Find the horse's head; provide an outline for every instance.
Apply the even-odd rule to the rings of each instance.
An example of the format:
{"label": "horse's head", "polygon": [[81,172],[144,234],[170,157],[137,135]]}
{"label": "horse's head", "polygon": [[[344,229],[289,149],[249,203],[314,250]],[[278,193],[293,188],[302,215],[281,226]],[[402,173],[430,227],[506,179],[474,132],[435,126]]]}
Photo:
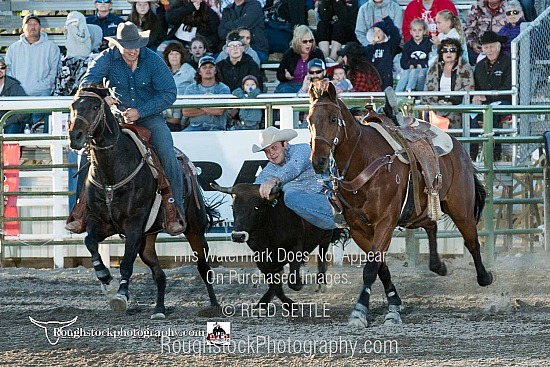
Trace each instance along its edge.
{"label": "horse's head", "polygon": [[341,110],[333,83],[325,81],[321,81],[312,83],[309,90],[310,102],[310,106],[308,118],[308,123],[310,131],[311,139],[312,154],[311,159],[314,170],[318,173],[323,173],[327,171],[329,167],[329,159],[331,154],[344,136],[345,132],[345,123],[342,117]]}
{"label": "horse's head", "polygon": [[79,150],[87,146],[92,138],[94,137],[97,129],[101,121],[105,119],[105,114],[108,109],[104,98],[110,94],[108,88],[90,87],[85,87],[78,90],[73,102],[70,106],[69,133],[70,147],[75,150]]}

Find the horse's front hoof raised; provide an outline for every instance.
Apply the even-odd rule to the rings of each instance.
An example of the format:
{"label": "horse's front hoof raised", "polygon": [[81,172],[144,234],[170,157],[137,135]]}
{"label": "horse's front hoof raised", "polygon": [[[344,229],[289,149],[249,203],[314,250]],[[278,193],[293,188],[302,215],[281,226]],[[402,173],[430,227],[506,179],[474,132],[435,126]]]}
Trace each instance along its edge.
{"label": "horse's front hoof raised", "polygon": [[101,289],[103,293],[107,298],[109,300],[110,300],[114,297],[118,290],[120,285],[118,279],[114,278],[109,282],[111,283],[107,284],[101,283]]}
{"label": "horse's front hoof raised", "polygon": [[113,311],[122,313],[126,311],[128,306],[128,302],[126,297],[124,295],[116,294],[110,301],[110,307]]}
{"label": "horse's front hoof raised", "polygon": [[164,313],[156,313],[152,315],[151,316],[151,320],[161,320],[166,318],[164,317],[166,317]]}

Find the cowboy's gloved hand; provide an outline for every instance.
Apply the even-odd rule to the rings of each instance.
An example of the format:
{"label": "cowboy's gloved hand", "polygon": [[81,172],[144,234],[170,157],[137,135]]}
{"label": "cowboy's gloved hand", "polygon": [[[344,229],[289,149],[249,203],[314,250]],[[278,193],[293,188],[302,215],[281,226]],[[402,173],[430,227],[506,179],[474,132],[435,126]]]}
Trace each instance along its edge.
{"label": "cowboy's gloved hand", "polygon": [[129,108],[122,112],[122,116],[123,116],[125,121],[127,124],[131,124],[138,120],[140,117],[139,112],[134,108]]}

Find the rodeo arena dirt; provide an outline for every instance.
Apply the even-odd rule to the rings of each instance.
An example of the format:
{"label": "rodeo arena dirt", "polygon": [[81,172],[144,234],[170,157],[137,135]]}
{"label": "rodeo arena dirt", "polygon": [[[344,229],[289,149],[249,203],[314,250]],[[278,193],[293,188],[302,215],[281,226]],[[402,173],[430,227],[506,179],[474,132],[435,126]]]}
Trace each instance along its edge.
{"label": "rodeo arena dirt", "polygon": [[[300,292],[284,291],[300,306],[285,311],[278,300],[262,312],[252,307],[266,290],[256,268],[249,268],[215,267],[215,288],[221,308],[210,307],[204,285],[193,264],[167,270],[166,320],[150,320],[156,289],[147,266],[137,264],[132,278],[131,297],[128,311],[122,314],[111,311],[92,269],[84,268],[56,269],[0,268],[0,364],[14,366],[210,366],[214,365],[247,366],[297,365],[334,366],[362,365],[379,366],[550,366],[548,351],[550,343],[550,285],[547,281],[550,263],[546,253],[519,254],[499,256],[489,268],[496,276],[496,283],[484,288],[478,286],[470,256],[445,260],[452,273],[444,277],[431,273],[425,260],[417,267],[411,267],[396,256],[387,258],[397,288],[404,303],[401,325],[385,325],[386,302],[380,281],[374,284],[371,308],[373,319],[369,328],[352,328],[347,325],[348,318],[362,286],[362,266],[329,266],[327,277],[329,287],[325,293],[315,292],[313,284],[306,284]],[[317,271],[314,262],[301,269],[306,282]],[[213,344],[216,322],[223,331]],[[120,277],[117,269],[113,269],[113,275]]]}

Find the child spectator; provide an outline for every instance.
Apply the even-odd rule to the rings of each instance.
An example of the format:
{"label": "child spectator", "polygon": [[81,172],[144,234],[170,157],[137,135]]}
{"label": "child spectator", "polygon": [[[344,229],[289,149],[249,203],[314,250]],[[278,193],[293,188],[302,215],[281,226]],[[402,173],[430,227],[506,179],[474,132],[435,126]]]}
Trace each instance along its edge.
{"label": "child spectator", "polygon": [[511,56],[511,42],[519,35],[520,31],[520,24],[526,21],[522,8],[521,4],[517,0],[513,0],[508,3],[505,11],[507,23],[502,27],[498,33],[499,36],[503,36],[507,37],[507,41],[502,44],[502,51],[506,53],[507,55]]}
{"label": "child spectator", "polygon": [[462,46],[463,52],[462,57],[468,62],[468,55],[465,35],[464,34],[461,21],[459,17],[455,15],[449,10],[442,10],[436,14],[436,25],[438,33],[437,36],[432,35],[432,41],[434,45],[432,52],[432,56],[429,63],[430,67],[437,59],[437,47],[444,39],[453,38],[458,40]]}
{"label": "child spectator", "polygon": [[382,22],[377,22],[369,30],[367,34],[367,39],[370,43],[366,48],[367,57],[374,65],[380,74],[382,81],[382,90],[383,90],[390,86],[393,86],[393,59],[397,52],[401,38],[399,31],[390,17],[386,16]]}
{"label": "child spectator", "polygon": [[[263,114],[263,109],[240,109],[238,122],[234,124],[236,130],[240,130],[259,129]],[[246,75],[242,81],[242,88],[235,89],[232,93],[235,96],[239,98],[255,98],[262,92],[258,87],[258,79],[252,75]]]}
{"label": "child spectator", "polygon": [[400,62],[403,72],[395,90],[401,92],[407,90],[415,90],[420,91],[424,90],[424,86],[427,72],[429,55],[432,47],[432,43],[427,35],[427,24],[421,19],[417,18],[412,21],[410,25],[410,31],[412,38],[404,45]]}
{"label": "child spectator", "polygon": [[353,92],[353,86],[351,82],[347,77],[347,73],[348,67],[342,64],[338,64],[328,69],[329,76],[332,75],[331,83],[333,83],[335,87],[337,93],[349,92]]}

